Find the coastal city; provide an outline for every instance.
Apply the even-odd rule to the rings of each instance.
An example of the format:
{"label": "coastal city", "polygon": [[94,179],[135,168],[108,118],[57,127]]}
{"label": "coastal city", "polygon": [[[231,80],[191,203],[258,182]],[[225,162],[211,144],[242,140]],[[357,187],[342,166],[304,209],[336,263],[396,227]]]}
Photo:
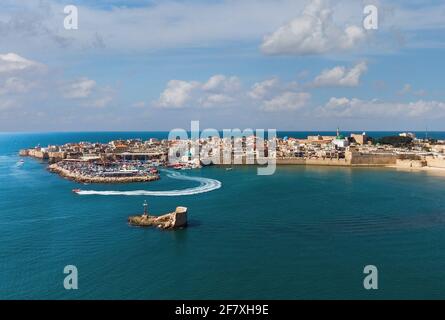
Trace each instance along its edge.
{"label": "coastal city", "polygon": [[[115,140],[108,143],[96,143],[84,142],[68,143],[60,146],[52,145],[45,147],[37,146],[33,148],[20,150],[20,156],[27,156],[49,161],[49,170],[74,181],[85,183],[119,183],[155,181],[159,179],[158,167],[166,167],[177,170],[195,169],[207,165],[223,165],[230,169],[234,165],[265,164],[258,159],[273,159],[277,165],[315,165],[338,166],[381,166],[424,170],[429,169],[445,170],[445,141],[417,137],[414,133],[404,132],[391,136],[376,139],[364,133],[352,133],[347,137],[338,130],[335,136],[310,135],[303,139],[285,136],[271,140],[262,140],[254,136],[222,138],[215,137],[193,140],[185,140],[151,139],[144,141],[140,139],[122,140]],[[182,150],[178,158],[176,151]]]}

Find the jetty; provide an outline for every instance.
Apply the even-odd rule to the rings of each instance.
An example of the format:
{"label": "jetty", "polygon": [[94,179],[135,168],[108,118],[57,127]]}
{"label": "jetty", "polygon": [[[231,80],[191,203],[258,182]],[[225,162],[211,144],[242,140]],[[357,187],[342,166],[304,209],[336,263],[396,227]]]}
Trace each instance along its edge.
{"label": "jetty", "polygon": [[139,170],[126,170],[103,172],[95,172],[87,169],[93,166],[84,168],[70,164],[68,167],[64,162],[60,162],[49,165],[48,171],[56,173],[65,178],[80,183],[107,183],[111,184],[120,183],[146,182],[155,181],[160,179],[159,175],[157,171]]}
{"label": "jetty", "polygon": [[128,223],[133,226],[146,227],[156,227],[160,229],[167,230],[181,229],[187,227],[187,213],[188,209],[186,207],[178,206],[175,211],[164,215],[158,216],[149,215],[147,209],[148,204],[144,201],[144,214],[141,215],[131,216],[128,219]]}

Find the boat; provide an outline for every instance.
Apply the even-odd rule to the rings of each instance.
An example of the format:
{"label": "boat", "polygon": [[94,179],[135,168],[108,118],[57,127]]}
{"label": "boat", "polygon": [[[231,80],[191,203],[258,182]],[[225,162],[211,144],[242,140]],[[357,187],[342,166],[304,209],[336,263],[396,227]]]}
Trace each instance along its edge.
{"label": "boat", "polygon": [[226,171],[230,171],[234,169],[231,167],[228,168],[226,168]]}
{"label": "boat", "polygon": [[16,164],[16,166],[22,166],[23,165],[25,161],[23,159],[19,160]]}
{"label": "boat", "polygon": [[73,189],[72,192],[77,194],[82,191],[80,190],[82,189]]}

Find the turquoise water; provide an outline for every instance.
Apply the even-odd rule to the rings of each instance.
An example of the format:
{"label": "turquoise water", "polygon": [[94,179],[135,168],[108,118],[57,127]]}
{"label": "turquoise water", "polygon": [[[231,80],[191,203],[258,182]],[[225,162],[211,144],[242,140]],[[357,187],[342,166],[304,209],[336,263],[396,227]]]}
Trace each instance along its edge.
{"label": "turquoise water", "polygon": [[[45,164],[28,158],[22,168],[17,166],[19,148],[80,140],[101,141],[122,137],[142,136],[140,133],[61,133],[57,134],[0,134],[0,299],[44,298],[67,299],[196,299],[232,298],[241,299],[386,298],[443,298],[445,294],[445,177],[423,173],[400,172],[389,169],[365,169],[306,167],[280,167],[274,176],[257,176],[254,167],[241,167],[228,171],[216,167],[180,172],[186,175],[217,179],[223,186],[215,191],[189,196],[167,197],[135,196],[77,196],[70,191],[77,187],[99,190],[167,190],[197,187],[196,181],[170,179],[164,175],[160,181],[146,184],[111,186],[96,185],[84,186],[63,179],[45,170]],[[151,213],[166,213],[183,204],[189,208],[190,225],[188,229],[172,232],[129,227],[126,222],[127,215],[141,212],[144,199],[149,202]],[[369,263],[379,268],[379,289],[374,291],[363,290],[363,267]],[[77,266],[79,273],[79,291],[66,291],[63,286],[63,267],[71,264]],[[164,135],[161,133],[146,133],[144,137]]]}

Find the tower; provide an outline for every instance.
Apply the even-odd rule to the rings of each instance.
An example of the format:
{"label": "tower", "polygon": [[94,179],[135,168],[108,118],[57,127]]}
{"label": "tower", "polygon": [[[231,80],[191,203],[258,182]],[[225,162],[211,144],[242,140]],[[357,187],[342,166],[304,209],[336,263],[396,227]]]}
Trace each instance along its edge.
{"label": "tower", "polygon": [[147,216],[148,216],[148,204],[146,200],[145,200],[143,204],[144,210],[144,214],[142,215]]}

